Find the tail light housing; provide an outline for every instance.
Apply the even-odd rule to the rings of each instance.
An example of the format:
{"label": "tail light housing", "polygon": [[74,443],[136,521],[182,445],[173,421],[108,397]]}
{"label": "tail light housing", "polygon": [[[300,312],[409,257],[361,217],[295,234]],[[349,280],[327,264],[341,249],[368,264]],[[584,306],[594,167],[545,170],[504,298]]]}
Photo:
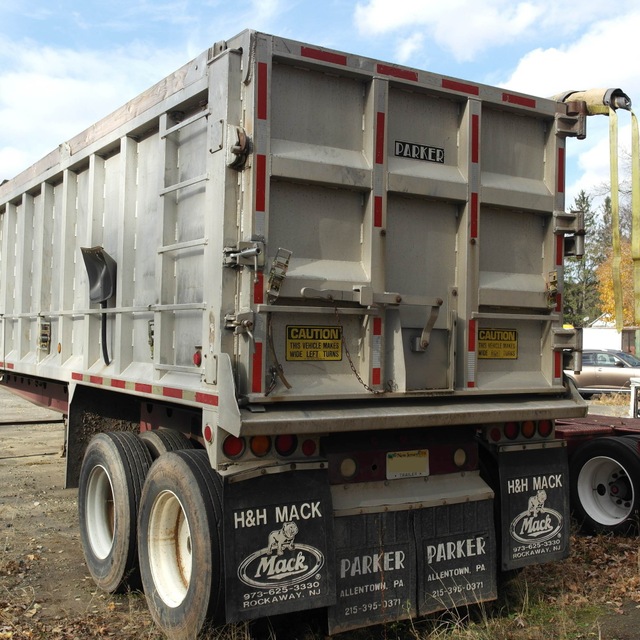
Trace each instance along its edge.
{"label": "tail light housing", "polygon": [[485,440],[491,443],[497,444],[513,442],[514,443],[520,442],[535,441],[552,438],[554,434],[554,424],[552,420],[544,420],[537,421],[529,420],[520,422],[512,421],[503,423],[499,423],[485,426],[483,430],[483,436]]}

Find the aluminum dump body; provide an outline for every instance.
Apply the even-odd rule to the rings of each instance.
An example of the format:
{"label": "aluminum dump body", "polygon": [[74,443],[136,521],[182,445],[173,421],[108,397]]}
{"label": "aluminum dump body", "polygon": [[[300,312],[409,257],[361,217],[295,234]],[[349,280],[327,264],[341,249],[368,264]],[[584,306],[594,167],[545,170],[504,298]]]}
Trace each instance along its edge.
{"label": "aluminum dump body", "polygon": [[[577,122],[561,103],[248,31],[214,47],[0,187],[1,364],[8,372],[95,386],[202,407],[229,431],[274,428],[303,400],[326,413],[325,401],[366,401],[371,408],[397,403],[391,413],[420,414],[416,422],[445,424],[478,410],[523,412],[516,396],[524,393],[537,416],[582,414],[581,403],[564,398],[562,350],[577,346],[574,332],[561,326],[564,238],[573,221],[564,214],[565,137],[576,134]],[[99,302],[80,248],[95,248],[115,261],[112,296]],[[248,405],[270,405],[265,414],[247,412]],[[340,420],[326,418],[327,430],[339,429]],[[427,397],[437,397],[431,417]]]}

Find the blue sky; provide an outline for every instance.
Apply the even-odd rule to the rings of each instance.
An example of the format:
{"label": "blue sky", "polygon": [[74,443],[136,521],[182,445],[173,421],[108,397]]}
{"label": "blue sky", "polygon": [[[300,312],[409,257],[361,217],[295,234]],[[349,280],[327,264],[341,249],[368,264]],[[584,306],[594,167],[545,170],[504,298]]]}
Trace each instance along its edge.
{"label": "blue sky", "polygon": [[[226,39],[249,27],[289,38],[541,96],[554,95],[565,90],[598,87],[620,87],[640,104],[640,3],[636,0],[620,0],[612,5],[601,0],[446,0],[209,0],[84,0],[0,0],[0,179],[12,177],[57,146],[130,99],[219,40]],[[608,179],[607,117],[590,118],[587,141],[568,140],[567,207],[579,189],[590,190]],[[630,136],[628,113],[620,116],[620,142],[626,147]]]}

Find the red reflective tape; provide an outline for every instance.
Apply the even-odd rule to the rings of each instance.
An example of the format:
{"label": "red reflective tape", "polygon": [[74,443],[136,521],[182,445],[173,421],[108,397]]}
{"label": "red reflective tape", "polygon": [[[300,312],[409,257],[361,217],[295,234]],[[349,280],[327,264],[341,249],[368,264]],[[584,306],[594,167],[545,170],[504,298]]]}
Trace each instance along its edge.
{"label": "red reflective tape", "polygon": [[73,372],[71,377],[72,377],[73,380],[82,381],[83,379],[83,375],[79,373]]}
{"label": "red reflective tape", "polygon": [[378,336],[382,335],[382,319],[380,318],[374,318],[373,321],[373,335]]}
{"label": "red reflective tape", "polygon": [[333,63],[331,64],[347,65],[347,59],[346,55],[340,54],[333,52],[302,46],[301,49],[301,55],[305,57],[326,62]]}
{"label": "red reflective tape", "polygon": [[268,85],[268,67],[265,62],[258,63],[257,82],[258,103],[257,108],[257,116],[259,120],[267,120],[267,107]]}
{"label": "red reflective tape", "polygon": [[376,368],[372,369],[372,384],[375,385],[379,385],[381,382],[381,369],[379,368]]}
{"label": "red reflective tape", "polygon": [[514,104],[531,108],[536,108],[536,100],[532,98],[517,95],[508,93],[502,93],[502,101],[510,104]]}
{"label": "red reflective tape", "polygon": [[479,115],[475,114],[472,115],[471,132],[471,159],[472,163],[479,163]]}
{"label": "red reflective tape", "polygon": [[384,64],[377,64],[377,72],[381,74],[398,78],[418,82],[418,73],[414,71],[408,69],[404,69]]}
{"label": "red reflective tape", "polygon": [[375,157],[376,164],[382,164],[384,161],[384,147],[385,125],[385,112],[378,112],[376,119],[376,134]]}
{"label": "red reflective tape", "polygon": [[259,154],[256,157],[256,183],[255,206],[257,211],[265,212],[266,196],[266,156]]}
{"label": "red reflective tape", "polygon": [[254,304],[262,304],[264,301],[264,275],[261,271],[255,274],[254,291]]}
{"label": "red reflective tape", "polygon": [[196,402],[207,404],[213,406],[218,406],[218,397],[214,395],[206,393],[200,392],[196,392],[195,395]]}
{"label": "red reflective tape", "polygon": [[183,399],[183,390],[174,388],[164,387],[162,389],[162,395],[166,397],[170,397],[178,399]]}
{"label": "red reflective tape", "polygon": [[252,391],[255,393],[262,393],[262,377],[263,343],[255,341],[254,345],[254,349],[252,367]]}
{"label": "red reflective tape", "polygon": [[443,78],[441,84],[442,88],[473,95],[479,95],[479,88],[478,86],[462,82]]}
{"label": "red reflective tape", "polygon": [[112,379],[111,382],[111,386],[114,387],[124,389],[126,386],[126,382],[122,380]]}
{"label": "red reflective tape", "polygon": [[562,352],[556,351],[554,354],[554,378],[560,378],[562,375]]}
{"label": "red reflective tape", "polygon": [[476,347],[476,322],[478,321],[471,319],[473,320],[469,320],[468,327],[468,351],[475,353]]}
{"label": "red reflective tape", "polygon": [[558,150],[558,155],[557,182],[557,189],[558,193],[564,193],[565,189],[565,149],[561,146]]}
{"label": "red reflective tape", "polygon": [[141,383],[135,383],[135,384],[134,388],[136,392],[151,394],[153,390],[152,385]]}
{"label": "red reflective tape", "polygon": [[14,369],[14,363],[6,363],[6,367],[9,369]]}
{"label": "red reflective tape", "polygon": [[478,212],[479,208],[478,197],[478,192],[471,192],[470,215],[470,237],[477,239],[478,235]]}
{"label": "red reflective tape", "polygon": [[100,385],[104,384],[103,383],[103,378],[99,376],[90,376],[89,378],[89,382],[93,384]]}
{"label": "red reflective tape", "polygon": [[382,196],[375,196],[374,201],[374,227],[382,227],[382,217],[383,219],[382,210]]}
{"label": "red reflective tape", "polygon": [[556,258],[555,262],[556,266],[562,266],[564,259],[564,235],[556,235]]}

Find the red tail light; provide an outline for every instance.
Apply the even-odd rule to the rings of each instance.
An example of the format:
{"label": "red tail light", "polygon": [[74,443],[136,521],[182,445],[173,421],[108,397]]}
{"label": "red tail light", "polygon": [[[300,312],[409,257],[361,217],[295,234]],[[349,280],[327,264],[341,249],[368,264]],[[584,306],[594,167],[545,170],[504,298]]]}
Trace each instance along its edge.
{"label": "red tail light", "polygon": [[235,436],[230,435],[225,438],[222,447],[223,453],[229,458],[237,458],[241,456],[244,452],[245,448],[245,443],[243,439]]}
{"label": "red tail light", "polygon": [[275,442],[275,448],[278,454],[282,456],[288,456],[294,453],[297,447],[298,442],[296,435],[281,435],[276,437]]}
{"label": "red tail light", "polygon": [[553,425],[552,421],[548,420],[541,420],[538,425],[538,432],[541,437],[548,437],[552,434],[553,430]]}

